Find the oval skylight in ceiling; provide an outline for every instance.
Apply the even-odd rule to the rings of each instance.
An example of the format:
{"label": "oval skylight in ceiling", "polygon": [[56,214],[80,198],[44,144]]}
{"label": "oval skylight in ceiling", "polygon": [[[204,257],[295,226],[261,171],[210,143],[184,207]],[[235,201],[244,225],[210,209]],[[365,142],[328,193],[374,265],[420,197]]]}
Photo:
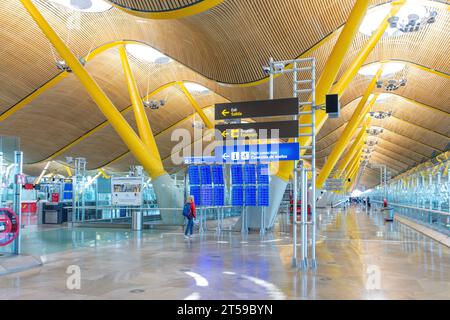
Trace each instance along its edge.
{"label": "oval skylight in ceiling", "polygon": [[[388,63],[383,63],[383,68],[382,77],[385,77],[394,74],[403,70],[405,66],[405,64],[400,62],[386,62]],[[358,73],[361,75],[366,76],[375,76],[379,69],[381,65],[381,63],[373,63],[368,65],[361,68]]]}
{"label": "oval skylight in ceiling", "polygon": [[[371,36],[373,32],[377,30],[383,20],[389,13],[392,7],[389,3],[388,4],[380,5],[373,8],[369,10],[361,24],[359,31],[367,36]],[[399,21],[404,21],[409,19],[407,18],[415,15],[417,19],[421,19],[425,18],[428,12],[426,6],[433,6],[433,3],[430,1],[408,0],[406,4],[400,9],[396,16],[399,18]],[[385,36],[395,36],[403,33],[398,28],[394,28],[388,27],[385,32]]]}
{"label": "oval skylight in ceiling", "polygon": [[189,82],[185,83],[185,86],[188,91],[192,93],[208,93],[210,90],[207,88],[199,84],[195,83],[194,83]]}
{"label": "oval skylight in ceiling", "polygon": [[109,10],[112,6],[112,5],[102,0],[49,0],[49,1],[63,6],[71,10],[77,11],[94,13],[97,12],[103,12]]}
{"label": "oval skylight in ceiling", "polygon": [[173,61],[168,57],[162,53],[155,49],[149,46],[142,44],[127,44],[126,47],[126,51],[131,55],[136,58],[140,60],[158,64],[165,64]]}

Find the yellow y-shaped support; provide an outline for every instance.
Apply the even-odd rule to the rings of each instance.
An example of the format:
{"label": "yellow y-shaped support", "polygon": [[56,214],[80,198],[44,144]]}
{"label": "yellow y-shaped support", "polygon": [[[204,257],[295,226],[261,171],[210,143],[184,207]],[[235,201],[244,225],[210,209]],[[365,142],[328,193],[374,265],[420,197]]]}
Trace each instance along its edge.
{"label": "yellow y-shaped support", "polygon": [[154,165],[158,167],[158,171],[164,172],[164,170],[160,155],[145,109],[134,77],[130,66],[125,47],[124,45],[119,47],[119,51],[123,69],[126,78],[136,122],[141,140],[145,144],[152,155],[155,161]]}
{"label": "yellow y-shaped support", "polygon": [[366,130],[370,122],[369,118],[363,125],[351,148],[350,149],[342,160],[339,166],[337,172],[339,177],[345,170],[346,170],[351,161],[354,157],[361,147],[363,147],[366,135]]}
{"label": "yellow y-shaped support", "polygon": [[72,177],[72,173],[70,167],[66,165],[64,165],[64,167],[68,175],[68,177]]}
{"label": "yellow y-shaped support", "polygon": [[345,180],[346,180],[351,177],[352,173],[353,175],[354,170],[357,166],[358,163],[361,158],[363,151],[362,146],[361,148],[352,160],[345,175]]}
{"label": "yellow y-shaped support", "polygon": [[[395,16],[405,2],[405,0],[401,0],[392,3],[392,9],[371,37],[365,46],[360,52],[354,61],[349,67],[336,85],[332,88],[332,92],[337,93],[341,95],[353,78],[386,30],[389,25],[388,18]],[[277,176],[283,180],[288,181],[290,176],[293,171],[294,165],[294,161],[285,161],[280,163],[280,168]],[[316,90],[317,94],[316,99],[316,105],[322,105],[325,101],[325,94],[329,92],[332,84],[328,83],[323,83],[320,88],[318,83]],[[316,134],[320,131],[328,117],[324,110],[318,110],[316,113]],[[347,24],[354,19],[358,19],[358,27],[364,15],[366,10],[354,12],[358,4],[357,2],[347,23]],[[333,72],[335,68],[339,71],[343,58],[330,62],[330,69],[324,69],[323,73]],[[298,142],[303,146],[309,146],[312,141],[311,137],[301,137]],[[305,115],[300,118],[300,124],[311,124],[312,120],[310,115]],[[348,48],[342,45],[339,38],[333,50],[342,50],[346,52]],[[304,133],[311,133],[313,128],[304,128]],[[354,33],[350,32],[344,37],[351,37],[353,40]],[[300,153],[304,154],[307,149],[303,149]],[[344,36],[344,29],[340,36]]]}
{"label": "yellow y-shaped support", "polygon": [[360,163],[361,155],[363,153],[360,153],[356,160],[355,164],[352,170],[347,177],[346,180],[350,179],[350,182],[346,182],[346,186],[345,188],[347,192],[354,183],[355,177],[359,171],[360,166],[361,162]]}
{"label": "yellow y-shaped support", "polygon": [[382,68],[380,68],[369,85],[363,97],[357,106],[351,118],[345,127],[336,144],[323,167],[322,168],[316,182],[316,187],[321,188],[335,166],[348,144],[351,138],[367,114],[375,103],[378,97],[378,93],[374,95],[369,104],[367,104],[368,99],[373,91],[382,72]]}
{"label": "yellow y-shaped support", "polygon": [[193,107],[199,115],[208,129],[212,129],[215,127],[214,126],[203,111],[202,109],[195,100],[187,89],[184,83],[182,82],[178,82],[178,84],[180,88],[188,99]]}
{"label": "yellow y-shaped support", "polygon": [[144,144],[104,92],[97,83],[88,73],[77,58],[64,43],[41,14],[31,0],[20,0],[23,5],[45,35],[55,48],[59,55],[63,58],[74,74],[79,79],[81,83],[86,89],[93,100],[134,155],[147,171],[153,178],[158,177],[163,174],[159,167],[155,166],[155,162],[153,156],[149,153]]}

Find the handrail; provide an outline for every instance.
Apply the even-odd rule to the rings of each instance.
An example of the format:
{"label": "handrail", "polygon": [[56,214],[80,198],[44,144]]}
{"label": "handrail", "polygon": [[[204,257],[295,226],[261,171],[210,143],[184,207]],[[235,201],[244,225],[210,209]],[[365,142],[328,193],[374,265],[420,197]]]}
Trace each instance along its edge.
{"label": "handrail", "polygon": [[[82,206],[84,207],[78,206],[77,207],[71,206],[66,206],[63,208],[68,209],[74,209],[72,208],[81,209],[115,209],[136,210],[141,210],[145,211],[150,210],[179,210],[183,210],[183,208],[169,208],[149,207],[137,207],[139,206],[133,207],[109,206]],[[197,210],[208,209],[229,208],[233,208],[233,206],[222,206],[220,207],[196,207]]]}
{"label": "handrail", "polygon": [[[392,203],[389,203],[389,205],[395,206],[397,207],[401,207],[409,209],[419,210],[420,211],[429,212],[442,215],[450,216],[450,213],[448,212],[441,211],[424,208],[421,208],[409,206]],[[382,201],[372,200],[372,202],[379,203],[383,203]]]}
{"label": "handrail", "polygon": [[344,199],[338,202],[338,203],[331,206],[333,208],[334,208],[341,205],[342,204],[348,200]]}

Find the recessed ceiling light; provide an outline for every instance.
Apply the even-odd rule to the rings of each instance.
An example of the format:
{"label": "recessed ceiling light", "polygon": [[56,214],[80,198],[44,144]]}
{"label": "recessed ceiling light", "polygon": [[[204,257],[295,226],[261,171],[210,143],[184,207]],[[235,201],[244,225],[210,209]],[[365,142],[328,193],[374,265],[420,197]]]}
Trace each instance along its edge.
{"label": "recessed ceiling light", "polygon": [[209,89],[199,84],[195,83],[188,82],[184,84],[186,88],[189,92],[198,93],[206,93],[210,91]]}
{"label": "recessed ceiling light", "polygon": [[153,63],[162,64],[168,63],[172,61],[171,59],[162,53],[155,49],[147,45],[141,44],[127,44],[126,47],[126,51],[134,57],[141,60]]}
{"label": "recessed ceiling light", "polygon": [[74,11],[89,12],[93,13],[98,12],[103,12],[108,10],[113,6],[108,3],[102,0],[49,0],[49,1],[63,6]]}
{"label": "recessed ceiling light", "polygon": [[[389,13],[392,7],[389,3],[388,4],[380,5],[368,11],[360,27],[359,31],[365,35],[370,36],[377,30],[381,23],[384,19]],[[408,0],[406,4],[402,7],[396,15],[400,20],[407,20],[409,15],[416,15],[419,20],[424,18],[427,14],[427,10],[425,6],[433,6],[433,3],[430,1],[420,1]],[[385,32],[385,36],[395,36],[403,33],[399,29],[395,28],[388,27]]]}
{"label": "recessed ceiling light", "polygon": [[[405,65],[404,63],[398,62],[388,62],[383,64],[383,68],[382,77],[385,77],[396,73],[404,69]],[[373,63],[363,67],[359,70],[359,74],[365,76],[375,76],[378,71],[380,68],[381,64],[377,62],[378,63]]]}

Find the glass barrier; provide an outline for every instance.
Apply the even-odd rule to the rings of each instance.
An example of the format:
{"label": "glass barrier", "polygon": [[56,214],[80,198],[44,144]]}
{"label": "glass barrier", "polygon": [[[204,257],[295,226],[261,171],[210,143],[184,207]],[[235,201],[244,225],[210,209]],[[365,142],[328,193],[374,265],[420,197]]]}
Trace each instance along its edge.
{"label": "glass barrier", "polygon": [[[448,234],[450,233],[450,186],[449,161],[445,162],[441,162],[432,164],[421,169],[415,169],[410,172],[403,175],[388,182],[386,188],[388,205],[394,207],[396,213],[411,219],[415,220],[432,228]],[[369,197],[372,202],[382,204],[384,200],[384,188],[378,185],[375,189],[364,192],[360,197]]]}

